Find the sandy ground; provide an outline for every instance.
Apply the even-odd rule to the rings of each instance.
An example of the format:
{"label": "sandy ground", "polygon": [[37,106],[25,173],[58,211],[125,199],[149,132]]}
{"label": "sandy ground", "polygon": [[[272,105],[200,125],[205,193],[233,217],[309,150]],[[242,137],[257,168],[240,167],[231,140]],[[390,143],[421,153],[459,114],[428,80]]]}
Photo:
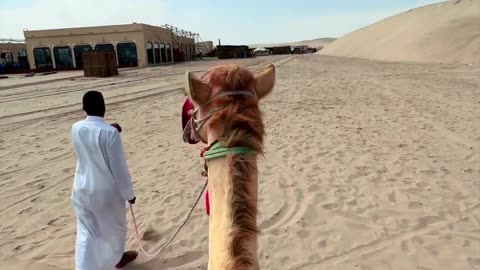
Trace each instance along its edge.
{"label": "sandy ground", "polygon": [[45,82],[49,82],[68,79],[73,78],[83,77],[83,71],[66,71],[62,72],[58,72],[53,74],[41,73],[37,73],[31,77],[25,77],[26,74],[8,74],[8,79],[4,79],[0,80],[0,90],[11,89],[23,86],[31,85]]}
{"label": "sandy ground", "polygon": [[[273,94],[262,103],[267,130],[265,159],[260,161],[259,223],[261,231],[259,253],[262,269],[463,269],[480,269],[480,68],[474,66],[432,65],[387,63],[311,55],[293,57],[268,57],[234,61],[258,70],[270,62],[278,63],[276,87]],[[70,125],[84,117],[80,104],[83,93],[92,88],[105,93],[108,104],[107,121],[119,121],[125,130],[122,134],[138,199],[136,210],[142,232],[148,228],[159,232],[155,241],[144,243],[149,250],[159,249],[172,234],[188,212],[203,183],[198,147],[184,144],[181,136],[180,113],[183,102],[183,74],[186,68],[201,72],[219,60],[126,71],[116,78],[100,79],[77,78],[0,90],[0,199],[0,249],[1,269],[28,269],[42,270],[73,269],[75,232],[75,217],[69,201],[75,164],[70,137]],[[165,253],[154,259],[141,258],[128,270],[179,269],[206,269],[208,239],[207,218],[202,200],[186,227]],[[130,231],[128,245],[132,248],[138,247]]]}

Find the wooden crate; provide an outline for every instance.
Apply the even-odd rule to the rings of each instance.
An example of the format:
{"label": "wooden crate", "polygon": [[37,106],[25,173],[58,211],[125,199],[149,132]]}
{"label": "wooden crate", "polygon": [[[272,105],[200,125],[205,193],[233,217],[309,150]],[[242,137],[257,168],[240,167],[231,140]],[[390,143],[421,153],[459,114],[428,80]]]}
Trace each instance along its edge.
{"label": "wooden crate", "polygon": [[116,56],[114,51],[90,51],[86,52],[83,52],[83,56],[84,74],[85,77],[109,77],[118,75],[118,68]]}

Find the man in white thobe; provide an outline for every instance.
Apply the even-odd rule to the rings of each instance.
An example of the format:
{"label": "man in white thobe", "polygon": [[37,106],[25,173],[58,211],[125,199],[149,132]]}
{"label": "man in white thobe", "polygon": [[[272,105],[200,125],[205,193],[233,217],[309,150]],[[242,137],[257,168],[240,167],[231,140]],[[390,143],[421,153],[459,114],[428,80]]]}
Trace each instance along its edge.
{"label": "man in white thobe", "polygon": [[110,270],[114,268],[121,268],[137,258],[138,253],[134,251],[125,252],[127,228],[126,215],[126,202],[135,203],[135,197],[119,131],[115,127],[108,124],[104,121],[105,105],[101,92],[91,91],[83,95],[83,108],[87,114],[87,118],[74,124],[72,128],[72,136],[77,162],[72,194],[72,201],[77,217],[77,233],[75,257],[76,270]]}

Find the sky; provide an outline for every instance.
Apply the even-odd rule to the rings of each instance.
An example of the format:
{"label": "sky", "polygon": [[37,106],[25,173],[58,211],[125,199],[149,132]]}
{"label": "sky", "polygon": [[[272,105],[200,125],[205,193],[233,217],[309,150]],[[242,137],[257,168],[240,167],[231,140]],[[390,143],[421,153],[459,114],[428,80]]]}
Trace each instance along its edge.
{"label": "sky", "polygon": [[0,38],[8,38],[23,39],[23,29],[36,30],[45,29],[132,23],[133,21],[154,25],[169,24],[195,33],[199,33],[203,40],[212,40],[216,45],[221,38],[222,44],[238,44],[269,43],[299,41],[324,37],[340,37],[350,32],[385,18],[413,8],[441,1],[437,0],[297,0],[293,1],[271,0],[242,0],[238,1],[222,0],[0,0]]}

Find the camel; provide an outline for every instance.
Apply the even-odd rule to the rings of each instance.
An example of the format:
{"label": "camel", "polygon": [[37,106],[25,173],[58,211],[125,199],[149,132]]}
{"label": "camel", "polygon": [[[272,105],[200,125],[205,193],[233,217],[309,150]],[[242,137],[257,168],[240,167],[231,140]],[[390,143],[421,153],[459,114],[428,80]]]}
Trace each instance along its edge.
{"label": "camel", "polygon": [[200,78],[191,73],[187,72],[186,85],[186,92],[194,104],[193,123],[190,127],[191,136],[195,137],[208,145],[204,157],[208,166],[208,188],[211,211],[209,218],[209,247],[208,270],[260,270],[257,253],[258,245],[257,209],[258,185],[257,159],[259,155],[263,155],[263,147],[264,127],[258,102],[272,91],[275,81],[275,68],[272,64],[259,74],[255,75],[247,69],[236,65],[221,65],[212,68]]}

